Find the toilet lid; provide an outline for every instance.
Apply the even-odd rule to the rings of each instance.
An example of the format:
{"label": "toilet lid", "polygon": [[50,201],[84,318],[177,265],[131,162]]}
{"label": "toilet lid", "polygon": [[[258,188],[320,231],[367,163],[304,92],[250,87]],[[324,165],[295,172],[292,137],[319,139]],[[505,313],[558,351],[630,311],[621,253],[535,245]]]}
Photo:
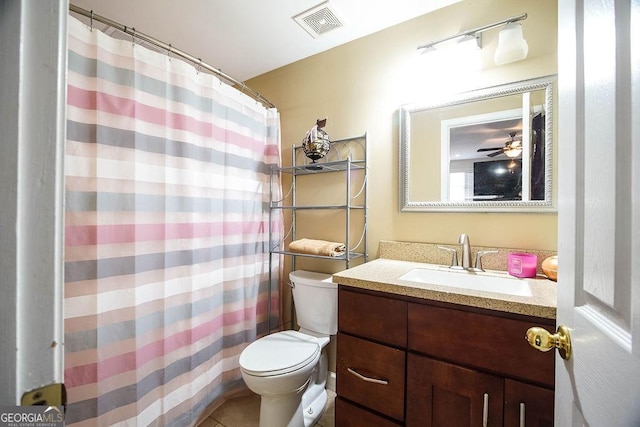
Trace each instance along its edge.
{"label": "toilet lid", "polygon": [[321,351],[317,338],[292,330],[288,330],[268,335],[257,340],[244,349],[240,356],[239,363],[244,372],[255,376],[273,376],[294,371],[309,364]]}

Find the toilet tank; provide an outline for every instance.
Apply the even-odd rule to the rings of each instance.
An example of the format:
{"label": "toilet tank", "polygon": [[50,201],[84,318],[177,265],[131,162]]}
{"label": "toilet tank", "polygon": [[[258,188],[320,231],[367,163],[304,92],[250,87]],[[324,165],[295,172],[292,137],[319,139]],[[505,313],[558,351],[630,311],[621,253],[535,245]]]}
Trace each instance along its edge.
{"label": "toilet tank", "polygon": [[290,273],[289,277],[292,286],[292,290],[298,325],[303,329],[315,332],[324,335],[333,335],[337,333],[337,284],[332,283],[331,275],[303,270],[297,270]]}

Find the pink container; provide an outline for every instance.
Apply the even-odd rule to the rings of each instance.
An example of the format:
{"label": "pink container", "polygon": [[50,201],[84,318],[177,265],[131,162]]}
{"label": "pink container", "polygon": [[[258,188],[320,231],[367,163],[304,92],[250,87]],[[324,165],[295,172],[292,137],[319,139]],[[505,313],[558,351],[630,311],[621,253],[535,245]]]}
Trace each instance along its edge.
{"label": "pink container", "polygon": [[523,278],[532,278],[536,277],[537,261],[537,256],[533,254],[521,253],[509,253],[508,258],[508,273],[513,276]]}

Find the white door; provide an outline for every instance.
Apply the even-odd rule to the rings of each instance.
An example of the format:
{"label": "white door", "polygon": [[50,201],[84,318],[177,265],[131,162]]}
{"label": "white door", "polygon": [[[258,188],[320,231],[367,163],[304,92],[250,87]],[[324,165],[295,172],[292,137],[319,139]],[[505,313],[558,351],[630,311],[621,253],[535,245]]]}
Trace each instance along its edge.
{"label": "white door", "polygon": [[559,241],[558,324],[569,327],[574,355],[566,362],[556,355],[556,427],[574,426],[607,427],[640,426],[640,0],[559,0],[559,105],[558,120],[559,174]]}
{"label": "white door", "polygon": [[[63,317],[62,310],[63,264],[63,161],[65,134],[66,23],[68,4],[66,0],[39,2],[28,0],[2,0],[0,6],[0,287],[0,406],[15,406],[20,404],[24,393],[54,383],[61,383],[63,378]],[[50,402],[56,406],[58,393],[35,395],[24,403]]]}

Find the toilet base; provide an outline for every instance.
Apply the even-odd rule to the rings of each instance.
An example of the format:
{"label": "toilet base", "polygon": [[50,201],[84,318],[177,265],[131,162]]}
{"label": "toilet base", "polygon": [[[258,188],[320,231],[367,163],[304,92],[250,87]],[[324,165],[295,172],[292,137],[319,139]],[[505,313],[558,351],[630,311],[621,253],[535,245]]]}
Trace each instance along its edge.
{"label": "toilet base", "polygon": [[276,395],[261,395],[260,418],[259,427],[272,427],[276,426],[289,427],[306,427],[304,421],[302,403],[302,396],[306,388],[306,384],[292,394]]}
{"label": "toilet base", "polygon": [[[310,427],[314,425],[322,415],[324,413],[328,399],[327,392],[323,387],[322,389],[310,394],[306,392],[302,400],[302,406],[304,421],[304,427]],[[308,396],[313,396],[314,400],[309,402],[310,399],[304,399]],[[316,387],[321,388],[317,384],[310,387]]]}
{"label": "toilet base", "polygon": [[260,415],[260,420],[259,427],[271,427],[275,426],[292,427],[312,427],[324,413],[328,399],[327,391],[319,385],[315,384],[305,391],[304,387],[299,391],[293,399],[291,395],[261,396]]}
{"label": "toilet base", "polygon": [[304,419],[304,427],[312,427],[324,412],[328,398],[326,388],[326,380],[328,372],[328,360],[326,347],[324,347],[319,361],[311,374],[310,381],[302,397],[302,407]]}

